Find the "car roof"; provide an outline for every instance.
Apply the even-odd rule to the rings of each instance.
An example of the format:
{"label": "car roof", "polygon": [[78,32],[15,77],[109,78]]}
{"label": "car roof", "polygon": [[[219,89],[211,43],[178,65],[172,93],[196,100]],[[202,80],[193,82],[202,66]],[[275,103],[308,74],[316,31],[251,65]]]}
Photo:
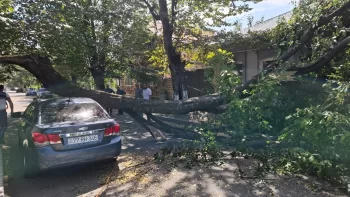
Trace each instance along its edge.
{"label": "car roof", "polygon": [[41,106],[44,105],[58,105],[67,103],[74,104],[88,104],[88,103],[92,104],[97,102],[92,99],[83,97],[74,97],[70,98],[66,97],[58,97],[60,98],[56,98],[44,100],[38,100]]}

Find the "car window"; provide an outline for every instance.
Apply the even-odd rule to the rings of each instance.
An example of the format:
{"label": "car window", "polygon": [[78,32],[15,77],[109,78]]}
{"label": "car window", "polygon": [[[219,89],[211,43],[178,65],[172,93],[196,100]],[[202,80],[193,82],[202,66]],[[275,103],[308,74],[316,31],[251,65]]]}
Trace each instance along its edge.
{"label": "car window", "polygon": [[26,119],[28,122],[33,123],[35,119],[36,115],[35,110],[35,103],[33,103],[29,105],[25,111],[23,115],[24,119]]}
{"label": "car window", "polygon": [[66,122],[91,122],[100,120],[104,120],[109,118],[108,114],[96,103],[69,103],[50,103],[42,106],[40,112],[41,110],[41,119],[40,124],[46,124]]}

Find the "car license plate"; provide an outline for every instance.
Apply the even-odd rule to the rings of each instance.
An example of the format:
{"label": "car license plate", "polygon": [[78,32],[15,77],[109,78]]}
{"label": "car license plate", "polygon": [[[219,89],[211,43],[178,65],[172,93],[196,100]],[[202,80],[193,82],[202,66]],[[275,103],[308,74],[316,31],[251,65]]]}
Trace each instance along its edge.
{"label": "car license plate", "polygon": [[86,136],[72,138],[68,138],[68,145],[77,144],[85,143],[89,142],[98,141],[98,135],[90,135]]}

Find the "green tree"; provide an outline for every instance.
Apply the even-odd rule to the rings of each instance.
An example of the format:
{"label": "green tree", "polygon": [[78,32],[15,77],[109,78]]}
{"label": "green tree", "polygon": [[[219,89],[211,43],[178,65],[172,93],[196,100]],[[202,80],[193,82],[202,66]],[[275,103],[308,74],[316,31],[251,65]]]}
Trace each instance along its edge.
{"label": "green tree", "polygon": [[258,2],[261,0],[254,0],[244,1],[239,4],[235,4],[235,2],[230,0],[222,0],[213,2],[211,1],[202,1],[196,0],[192,1],[174,0],[141,0],[149,10],[154,20],[161,21],[162,25],[163,44],[169,64],[172,79],[174,96],[173,94],[174,100],[184,99],[188,98],[184,74],[185,70],[185,63],[181,57],[181,52],[176,44],[187,42],[194,38],[188,33],[193,29],[199,28],[202,29],[207,29],[208,26],[216,26],[229,25],[224,19],[228,16],[239,14],[250,9],[249,8],[247,2]]}
{"label": "green tree", "polygon": [[143,16],[142,11],[125,0],[114,1],[110,0],[97,1],[93,0],[83,1],[78,0],[72,1],[65,0],[57,1],[40,0],[35,2],[28,0],[23,1],[14,1],[7,4],[10,8],[8,12],[4,14],[4,19],[0,25],[5,31],[1,33],[1,37],[8,41],[2,48],[3,53],[8,54],[38,53],[46,55],[51,57],[56,68],[66,77],[75,80],[85,81],[86,79],[93,78],[97,89],[104,89],[104,81],[105,77],[113,77],[120,76],[137,56],[136,52],[144,50],[147,46],[146,44],[149,39],[149,31],[144,27],[148,25],[148,19]]}

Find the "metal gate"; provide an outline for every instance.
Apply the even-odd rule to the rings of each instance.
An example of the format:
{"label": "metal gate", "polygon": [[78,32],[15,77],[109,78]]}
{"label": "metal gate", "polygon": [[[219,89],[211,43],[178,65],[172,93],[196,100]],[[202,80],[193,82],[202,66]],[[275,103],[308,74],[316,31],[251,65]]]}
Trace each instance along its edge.
{"label": "metal gate", "polygon": [[191,71],[187,71],[185,72],[187,83],[187,89],[189,98],[194,97],[203,96],[209,94],[209,92],[212,88],[212,84],[211,84],[205,80],[205,78],[204,69],[197,69],[199,70]]}

